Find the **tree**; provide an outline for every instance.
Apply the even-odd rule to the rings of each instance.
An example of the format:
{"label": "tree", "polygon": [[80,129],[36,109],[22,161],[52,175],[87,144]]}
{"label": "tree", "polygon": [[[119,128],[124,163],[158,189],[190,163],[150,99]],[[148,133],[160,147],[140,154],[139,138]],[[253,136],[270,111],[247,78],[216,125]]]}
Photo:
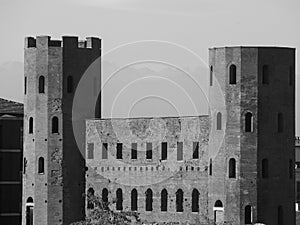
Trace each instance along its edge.
{"label": "tree", "polygon": [[134,224],[139,225],[141,224],[138,213],[136,212],[123,212],[125,211],[118,212],[111,210],[110,207],[111,203],[107,202],[105,202],[99,197],[94,195],[88,194],[87,197],[88,207],[88,211],[85,220],[73,223],[70,225],[104,225],[102,224],[109,225],[129,225]]}

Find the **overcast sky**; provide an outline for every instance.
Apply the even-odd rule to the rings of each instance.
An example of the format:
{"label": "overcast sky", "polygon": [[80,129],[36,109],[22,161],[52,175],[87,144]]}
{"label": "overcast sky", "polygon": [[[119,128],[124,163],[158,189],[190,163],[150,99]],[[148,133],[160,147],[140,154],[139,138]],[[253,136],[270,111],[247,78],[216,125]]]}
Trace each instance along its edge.
{"label": "overcast sky", "polygon": [[[0,25],[1,29],[0,56],[0,97],[22,101],[23,77],[23,49],[25,36],[48,35],[57,40],[64,35],[75,35],[81,38],[88,36],[100,36],[103,40],[103,49],[104,53],[123,44],[143,40],[159,40],[177,44],[193,51],[204,61],[200,66],[204,67],[207,62],[209,47],[239,45],[268,45],[300,47],[300,0],[250,0],[246,1],[238,0],[122,0],[54,0],[49,1],[33,0],[0,0]],[[172,105],[184,109],[181,115],[186,115],[193,109],[183,104],[184,99],[173,104],[161,104],[162,108],[156,107],[151,107],[144,112],[146,106],[152,105],[146,97],[154,93],[144,91],[140,97],[140,104],[136,104],[139,99],[136,99],[134,107],[130,109],[130,116],[142,116],[150,114],[161,115],[171,112],[177,112]],[[149,70],[147,75],[152,77],[149,81],[139,84],[149,86],[157,87],[157,83],[150,81],[156,73]],[[197,82],[206,85],[207,77],[205,70],[199,70],[204,71]],[[151,100],[153,105],[165,102],[167,96]],[[297,114],[300,114],[300,97],[297,91]],[[128,108],[124,109],[124,100],[116,101],[125,112]],[[160,67],[166,73],[170,72],[170,67]],[[112,105],[108,96],[104,107]],[[168,92],[176,92],[177,88],[169,87]],[[297,121],[297,134],[300,134],[300,125]],[[183,89],[187,89],[191,85],[187,82]],[[197,106],[199,112],[204,112],[203,108]],[[176,79],[176,75],[167,78],[172,80]],[[104,110],[104,115],[109,116],[109,112]],[[139,74],[139,67],[130,69],[136,70]],[[170,74],[159,74],[164,77]],[[297,65],[299,65],[299,57],[297,57]],[[174,72],[180,78],[179,72]],[[184,79],[179,81],[184,83]]]}

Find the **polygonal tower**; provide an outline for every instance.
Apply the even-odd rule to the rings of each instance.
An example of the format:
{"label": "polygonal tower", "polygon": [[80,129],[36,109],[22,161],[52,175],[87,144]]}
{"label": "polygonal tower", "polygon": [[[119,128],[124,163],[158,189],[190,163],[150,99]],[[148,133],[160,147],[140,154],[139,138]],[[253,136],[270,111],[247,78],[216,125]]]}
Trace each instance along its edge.
{"label": "polygonal tower", "polygon": [[250,224],[258,222],[266,224],[291,225],[295,224],[294,181],[294,151],[295,121],[295,49],[291,48],[269,47],[226,47],[209,49],[210,81],[209,99],[211,107],[212,125],[217,139],[209,141],[219,142],[219,146],[212,144],[209,150],[210,154],[209,195],[209,217],[216,222],[228,222],[232,224]]}
{"label": "polygonal tower", "polygon": [[[22,225],[46,225],[69,224],[84,217],[84,208],[85,177],[84,156],[77,145],[74,135],[72,121],[72,113],[73,101],[76,88],[85,71],[101,55],[101,40],[97,38],[88,38],[84,41],[78,42],[78,37],[63,37],[61,41],[52,40],[47,36],[39,36],[35,38],[30,37],[26,38],[25,43],[24,71],[25,81],[24,114],[24,163]],[[100,86],[100,72],[94,76],[94,85]],[[84,137],[84,118],[77,117],[77,122],[82,125],[82,137]],[[98,105],[95,116],[100,117],[100,106]],[[90,87],[87,92],[92,91]]]}

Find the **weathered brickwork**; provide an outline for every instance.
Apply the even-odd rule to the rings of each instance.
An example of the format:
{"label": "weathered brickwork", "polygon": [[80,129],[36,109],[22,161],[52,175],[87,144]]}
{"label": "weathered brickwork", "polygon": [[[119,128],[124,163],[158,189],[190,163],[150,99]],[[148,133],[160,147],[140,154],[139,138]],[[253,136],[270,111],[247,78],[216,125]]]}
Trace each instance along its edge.
{"label": "weathered brickwork", "polygon": [[[273,216],[278,214],[278,207],[282,206],[284,217],[284,224],[295,224],[295,178],[294,173],[295,157],[294,148],[295,126],[295,49],[275,48],[271,51],[267,48],[260,48],[258,51],[258,63],[259,67],[258,74],[259,82],[262,75],[262,65],[269,65],[270,80],[268,85],[258,84],[258,104],[257,108],[258,117],[257,122],[258,130],[257,147],[258,151],[257,155],[258,171],[261,171],[261,161],[266,157],[269,162],[269,179],[261,179],[261,173],[258,177],[257,186],[258,198],[258,219],[268,224],[276,224],[276,217]],[[282,132],[278,132],[278,113],[283,114],[283,127]],[[291,160],[292,172],[292,177],[290,177],[289,164]]]}
{"label": "weathered brickwork", "polygon": [[[131,191],[135,188],[138,192],[138,211],[143,219],[150,221],[161,222],[171,221],[176,222],[190,222],[206,224],[210,222],[234,224],[250,224],[258,222],[268,224],[295,224],[294,201],[294,175],[289,164],[294,165],[293,147],[294,133],[294,65],[295,50],[287,48],[255,47],[211,48],[209,59],[212,77],[209,93],[210,117],[198,117],[207,121],[206,125],[199,128],[187,129],[184,124],[196,124],[197,117],[177,118],[153,118],[88,120],[86,130],[86,146],[93,142],[93,157],[86,160],[88,168],[86,190],[93,188],[97,194],[101,196],[103,188],[109,189],[109,200],[117,198],[116,190],[122,189],[123,210],[131,210]],[[195,187],[199,192],[199,212],[191,212],[191,192]],[[180,187],[184,193],[184,212],[176,212],[176,192]],[[165,188],[170,195],[167,212],[161,212],[161,192]],[[198,161],[190,160],[192,147],[191,142],[199,140],[200,152]],[[146,192],[149,187],[153,192],[153,211],[146,211]],[[161,161],[161,142],[168,142],[168,151],[172,153],[166,161]],[[183,140],[184,161],[179,163],[177,159],[177,143]],[[146,157],[146,147],[149,142],[153,145],[153,159],[149,161]],[[137,143],[138,154],[137,159],[131,159],[131,143]],[[108,158],[102,159],[102,143],[108,143]],[[122,159],[117,159],[117,143],[123,143]],[[277,117],[280,112],[283,116],[283,126]],[[268,165],[263,168],[262,163],[263,159],[267,159]],[[268,65],[268,70],[263,72],[263,65]],[[221,119],[218,123],[218,114]]]}
{"label": "weathered brickwork", "polygon": [[[246,207],[251,205],[251,222],[259,222],[267,224],[295,224],[294,203],[294,174],[290,178],[289,169],[289,160],[294,163],[293,147],[294,133],[294,88],[295,50],[290,48],[256,47],[227,47],[210,49],[210,63],[213,67],[214,83],[210,88],[210,98],[212,121],[214,126],[216,118],[216,112],[221,112],[226,119],[226,129],[223,134],[224,138],[218,153],[213,160],[213,176],[211,177],[209,194],[212,198],[212,204],[219,198],[223,202],[224,210],[224,221],[236,224],[247,224]],[[228,158],[236,158],[237,179],[228,178]],[[230,84],[230,65],[236,65],[236,80],[235,84]],[[268,177],[262,178],[263,171],[262,164],[263,159],[268,159]],[[250,132],[246,132],[246,113],[251,113],[252,117]],[[278,132],[278,113],[282,113],[284,119],[282,132]],[[210,141],[209,149],[210,153],[215,150],[213,142]],[[215,85],[220,86],[224,95],[220,94]],[[268,71],[263,72],[263,65],[268,66]],[[268,75],[267,82],[262,80],[264,75]],[[212,132],[210,138],[216,136]],[[280,213],[280,207],[284,213]],[[209,205],[211,210],[213,205]]]}
{"label": "weathered brickwork", "polygon": [[[85,202],[83,196],[85,190],[84,167],[84,158],[79,149],[74,138],[72,123],[72,110],[74,94],[77,85],[85,70],[89,67],[92,62],[100,56],[100,39],[94,38],[87,38],[84,46],[79,46],[78,37],[63,37],[62,41],[51,40],[49,36],[39,36],[36,38],[26,38],[25,42],[24,73],[27,83],[26,82],[27,92],[24,98],[24,157],[28,162],[26,172],[23,177],[23,195],[22,224],[26,225],[26,218],[32,217],[33,225],[60,224],[66,225],[84,218]],[[73,80],[73,92],[69,93],[67,90],[67,80],[68,76],[72,76]],[[53,133],[52,121],[55,116],[58,120],[58,130]],[[39,172],[39,158],[44,157],[44,172]],[[33,122],[32,133],[29,132],[29,117]],[[78,117],[78,122],[84,126],[84,119]],[[33,214],[31,217],[29,207],[33,205]],[[40,76],[44,76],[44,80],[43,84],[40,83]],[[100,73],[96,74],[100,81]],[[84,134],[84,128],[80,131]]]}
{"label": "weathered brickwork", "polygon": [[[33,224],[65,225],[83,218],[86,211],[84,194],[93,188],[96,194],[103,197],[108,191],[108,200],[114,202],[111,207],[116,210],[137,210],[142,218],[150,222],[187,222],[198,224],[207,224],[211,222],[237,225],[257,223],[295,225],[294,201],[295,197],[294,155],[295,81],[295,49],[270,47],[230,47],[210,49],[209,54],[210,77],[208,98],[210,110],[209,115],[184,117],[100,119],[100,107],[96,106],[96,117],[83,113],[87,101],[83,100],[80,108],[74,108],[74,93],[83,75],[89,67],[100,55],[101,40],[89,37],[86,42],[78,42],[78,37],[63,37],[63,41],[54,41],[48,37],[42,36],[35,38],[27,38],[25,45],[25,68],[24,72],[27,82],[27,92],[24,99],[24,157],[27,161],[26,172],[23,176],[23,225],[30,216],[30,209],[33,209]],[[87,92],[93,92],[94,80],[82,88]],[[68,76],[73,76],[73,91],[68,90]],[[44,76],[44,90],[40,88],[40,76]],[[55,117],[58,121],[56,129],[52,122]],[[137,193],[137,201],[133,200],[133,193]],[[100,80],[100,72],[95,77]],[[45,170],[40,170],[42,164]]]}
{"label": "weathered brickwork", "polygon": [[[160,221],[198,221],[203,223],[207,221],[208,183],[208,151],[209,119],[206,115],[199,117],[165,118],[112,119],[94,120],[87,120],[87,145],[94,142],[94,155],[93,159],[86,159],[86,163],[88,167],[87,178],[87,189],[92,188],[101,196],[102,190],[106,187],[109,191],[109,199],[112,201],[115,197],[117,188],[121,188],[123,192],[123,206],[124,210],[131,210],[131,190],[136,189],[138,193],[138,210],[141,214],[141,218],[151,222]],[[145,192],[150,188],[153,192],[153,212],[146,211]],[[176,213],[176,193],[180,188],[183,192],[183,212]],[[192,212],[192,190],[197,189],[199,193],[199,212]],[[161,193],[164,188],[168,193],[168,211],[161,213]],[[177,142],[183,142],[183,160],[178,160],[177,155]],[[167,159],[162,161],[161,146],[162,141],[167,143]],[[137,143],[137,159],[131,159],[131,143]],[[122,155],[122,159],[117,159],[116,147],[117,143],[123,143]],[[146,159],[146,147],[147,143],[152,143],[152,159]],[[108,143],[108,155],[107,159],[103,159],[102,155],[104,150],[101,148],[103,143]],[[193,158],[193,143],[199,143],[198,158]]]}

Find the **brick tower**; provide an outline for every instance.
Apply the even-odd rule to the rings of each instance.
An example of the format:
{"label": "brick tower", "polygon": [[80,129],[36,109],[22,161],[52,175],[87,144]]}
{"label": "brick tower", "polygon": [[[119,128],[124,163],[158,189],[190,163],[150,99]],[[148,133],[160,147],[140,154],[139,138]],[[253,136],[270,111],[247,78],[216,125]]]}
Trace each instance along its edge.
{"label": "brick tower", "polygon": [[294,160],[295,100],[295,49],[289,48],[265,47],[227,47],[209,49],[210,83],[209,98],[211,107],[212,127],[215,131],[215,140],[210,140],[210,144],[217,140],[220,145],[212,144],[209,150],[211,160],[209,182],[209,210],[209,217],[217,222],[225,221],[234,224],[251,224],[257,222],[266,224],[291,225],[295,224],[294,186]]}
{"label": "brick tower", "polygon": [[[85,178],[84,157],[77,146],[72,125],[73,101],[76,88],[85,71],[101,55],[101,40],[97,38],[88,38],[84,41],[78,41],[78,37],[63,37],[62,41],[52,40],[47,36],[39,36],[35,38],[29,37],[25,39],[24,75],[25,79],[24,118],[24,163],[22,225],[53,225],[62,224],[66,225],[72,222],[80,220],[84,217],[84,210],[85,200],[83,195],[85,191]],[[77,122],[82,125],[82,137],[84,137],[84,116],[77,118]],[[100,86],[100,67],[99,74],[95,74],[94,85]],[[100,107],[96,107],[96,117],[100,116]]]}

